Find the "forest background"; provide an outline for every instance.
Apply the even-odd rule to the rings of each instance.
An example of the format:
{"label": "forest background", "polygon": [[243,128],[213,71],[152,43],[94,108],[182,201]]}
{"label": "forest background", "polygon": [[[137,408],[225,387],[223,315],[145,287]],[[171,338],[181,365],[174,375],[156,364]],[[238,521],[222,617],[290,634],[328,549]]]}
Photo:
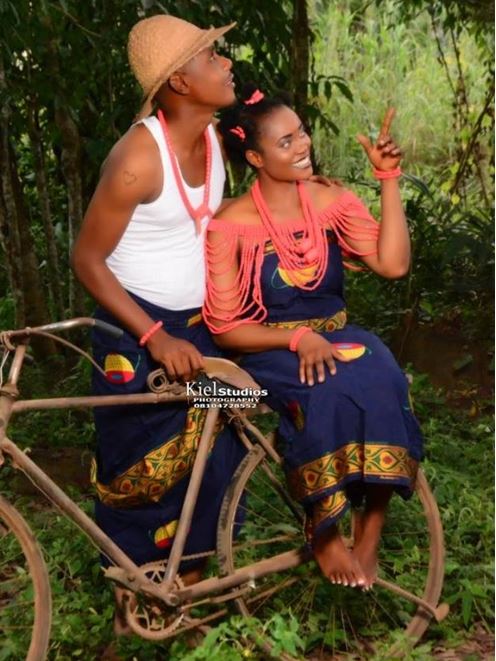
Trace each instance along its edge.
{"label": "forest background", "polygon": [[[349,185],[379,213],[379,187],[371,176],[356,133],[376,135],[387,105],[397,107],[392,133],[404,151],[402,190],[413,241],[413,265],[407,277],[397,282],[384,282],[365,272],[346,276],[350,317],[381,335],[413,374],[417,410],[427,436],[427,470],[443,513],[448,545],[447,596],[453,606],[450,620],[432,629],[426,645],[457,649],[486,639],[492,628],[492,428],[491,403],[494,368],[493,334],[494,66],[493,4],[488,0],[284,0],[167,1],[141,0],[0,0],[0,328],[7,329],[92,313],[93,305],[75,280],[69,266],[70,251],[109,148],[128,128],[140,103],[140,93],[128,68],[125,48],[128,31],[140,17],[167,11],[204,26],[239,22],[221,49],[233,58],[237,83],[255,79],[263,90],[292,90],[296,108],[311,128],[318,170]],[[52,658],[72,658],[78,650],[99,649],[109,634],[110,596],[100,589],[93,551],[83,539],[60,547],[60,539],[70,533],[61,518],[54,527],[38,511],[37,522],[53,571],[80,585],[77,599],[68,599],[62,588],[57,595]],[[63,482],[77,485],[75,494],[83,504],[89,502],[87,481],[80,467],[94,440],[90,413],[33,414],[17,422],[12,435],[22,445],[30,446],[43,465]],[[47,341],[34,346],[36,362],[23,381],[23,396],[87,392],[89,368]],[[237,647],[228,630],[222,636],[230,655]],[[231,195],[247,186],[231,173]],[[90,609],[109,616],[97,626]],[[148,659],[153,652],[137,647],[132,654]],[[8,493],[13,487],[10,474],[0,485]],[[25,506],[29,512],[32,499],[26,495]]]}

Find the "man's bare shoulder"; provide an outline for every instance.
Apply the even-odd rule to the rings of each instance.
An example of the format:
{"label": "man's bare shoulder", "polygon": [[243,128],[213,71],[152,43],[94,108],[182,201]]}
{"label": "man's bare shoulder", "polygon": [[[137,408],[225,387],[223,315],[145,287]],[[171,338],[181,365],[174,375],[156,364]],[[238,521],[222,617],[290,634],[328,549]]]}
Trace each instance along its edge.
{"label": "man's bare shoulder", "polygon": [[103,164],[102,163],[101,174],[109,170],[120,169],[124,166],[130,166],[144,173],[156,169],[160,162],[160,153],[155,140],[148,129],[142,124],[138,124],[130,127],[126,133],[114,144]]}
{"label": "man's bare shoulder", "polygon": [[146,127],[142,125],[137,125],[132,127],[115,143],[101,167],[101,182],[113,188],[135,190],[137,198],[141,202],[151,201],[160,194],[163,183],[163,174],[159,149],[153,137]]}
{"label": "man's bare shoulder", "polygon": [[259,216],[250,194],[246,193],[234,199],[228,204],[223,207],[221,211],[216,214],[216,218],[235,224],[251,224],[256,225],[260,224]]}

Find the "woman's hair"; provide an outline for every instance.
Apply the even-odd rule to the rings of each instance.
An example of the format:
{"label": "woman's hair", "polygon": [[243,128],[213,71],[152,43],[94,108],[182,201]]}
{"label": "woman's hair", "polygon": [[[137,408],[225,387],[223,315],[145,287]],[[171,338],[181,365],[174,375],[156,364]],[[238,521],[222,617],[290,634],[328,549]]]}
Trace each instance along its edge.
{"label": "woman's hair", "polygon": [[250,99],[259,97],[257,85],[248,82],[243,88],[236,104],[222,112],[218,128],[222,136],[224,146],[229,160],[236,164],[251,166],[246,159],[245,154],[247,150],[259,150],[258,143],[260,121],[282,106],[290,106],[290,96],[283,92],[271,97],[264,94],[260,100],[246,104]]}

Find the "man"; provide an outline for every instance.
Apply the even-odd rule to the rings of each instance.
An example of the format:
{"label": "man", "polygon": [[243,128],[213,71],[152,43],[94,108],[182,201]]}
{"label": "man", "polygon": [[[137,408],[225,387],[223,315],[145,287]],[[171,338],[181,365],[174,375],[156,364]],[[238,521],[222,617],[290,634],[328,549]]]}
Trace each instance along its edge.
{"label": "man", "polygon": [[[99,394],[145,392],[147,373],[163,364],[170,379],[192,380],[203,366],[203,355],[220,355],[201,319],[205,282],[203,242],[206,224],[221,202],[225,176],[222,152],[212,121],[214,112],[235,100],[231,60],[216,54],[213,43],[235,24],[207,31],[167,14],[141,20],[130,32],[128,50],[131,67],[144,92],[145,101],[136,122],[112,149],[104,165],[101,178],[88,209],[73,252],[73,266],[79,279],[100,305],[97,316],[124,329],[123,339],[115,341],[96,331],[93,337],[93,353],[107,375],[93,374],[93,390]],[[97,490],[96,519],[100,526],[138,564],[166,558],[173,539],[205,414],[180,404],[159,406],[136,406],[96,409],[97,455],[95,482]],[[185,549],[186,554],[214,549],[216,523],[224,491],[244,451],[228,429],[220,430],[211,453]],[[199,570],[197,565],[182,575],[186,583],[198,580]],[[156,104],[159,116],[149,116]]]}

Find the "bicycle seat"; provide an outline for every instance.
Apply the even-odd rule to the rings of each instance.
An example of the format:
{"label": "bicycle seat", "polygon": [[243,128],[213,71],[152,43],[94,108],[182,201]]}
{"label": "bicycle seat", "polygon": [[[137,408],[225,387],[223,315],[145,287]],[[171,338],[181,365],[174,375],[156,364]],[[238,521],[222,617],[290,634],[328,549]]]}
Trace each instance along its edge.
{"label": "bicycle seat", "polygon": [[249,388],[255,390],[260,390],[261,388],[248,373],[233,362],[226,359],[215,357],[205,357],[205,372],[209,378],[216,378],[228,384],[240,389]]}

